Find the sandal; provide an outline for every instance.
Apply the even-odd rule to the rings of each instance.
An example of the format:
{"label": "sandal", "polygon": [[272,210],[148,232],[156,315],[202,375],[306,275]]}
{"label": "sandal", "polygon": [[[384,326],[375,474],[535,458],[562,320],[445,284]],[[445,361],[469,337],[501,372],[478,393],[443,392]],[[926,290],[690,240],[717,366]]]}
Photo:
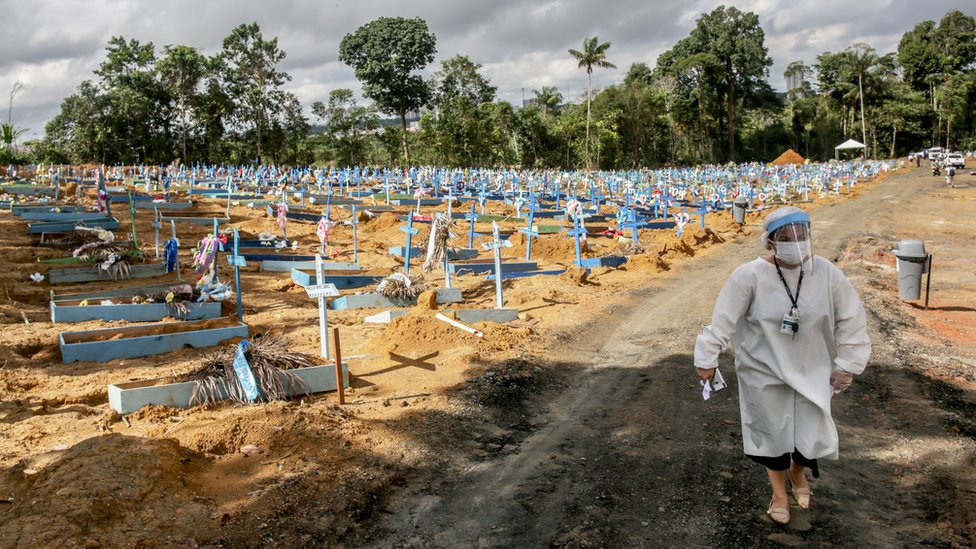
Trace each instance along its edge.
{"label": "sandal", "polygon": [[812,492],[810,485],[809,487],[809,482],[804,476],[804,481],[805,487],[796,487],[796,484],[791,477],[790,481],[792,486],[791,493],[796,501],[797,505],[803,510],[809,510]]}
{"label": "sandal", "polygon": [[767,513],[767,514],[773,522],[786,525],[790,520],[789,506],[781,507],[774,507],[775,498],[771,500]]}
{"label": "sandal", "polygon": [[808,487],[806,488],[794,488],[791,491],[798,506],[799,507],[804,510],[809,510],[810,506],[810,501],[812,493],[812,489]]}

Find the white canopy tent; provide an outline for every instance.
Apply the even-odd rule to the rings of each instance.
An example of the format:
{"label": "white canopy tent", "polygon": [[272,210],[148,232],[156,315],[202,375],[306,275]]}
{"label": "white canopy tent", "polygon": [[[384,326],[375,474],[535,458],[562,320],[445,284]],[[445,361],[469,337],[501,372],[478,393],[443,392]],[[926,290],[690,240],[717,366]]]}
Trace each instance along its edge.
{"label": "white canopy tent", "polygon": [[835,159],[839,159],[839,151],[843,150],[860,149],[864,149],[867,147],[865,145],[853,139],[850,139],[835,147]]}

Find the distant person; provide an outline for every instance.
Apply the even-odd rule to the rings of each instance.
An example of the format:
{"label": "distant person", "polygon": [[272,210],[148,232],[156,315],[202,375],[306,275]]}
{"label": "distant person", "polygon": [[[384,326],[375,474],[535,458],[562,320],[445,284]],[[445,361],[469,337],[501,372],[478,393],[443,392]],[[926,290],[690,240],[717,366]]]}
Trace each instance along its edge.
{"label": "distant person", "polygon": [[953,180],[955,173],[955,167],[950,165],[946,169],[946,176],[947,186],[952,186]]}
{"label": "distant person", "polygon": [[693,362],[702,381],[712,381],[720,352],[731,343],[735,351],[744,453],[752,460],[766,467],[773,494],[766,514],[776,523],[787,524],[790,519],[787,479],[798,507],[809,509],[812,491],[805,474],[807,469],[819,479],[819,459],[838,459],[838,435],[830,414],[833,395],[849,387],[855,375],[864,371],[871,352],[864,309],[856,292],[841,270],[828,260],[812,254],[809,214],[789,205],[771,212],[764,221],[763,244],[774,254],[758,258],[735,269],[717,298],[711,322],[696,339]]}

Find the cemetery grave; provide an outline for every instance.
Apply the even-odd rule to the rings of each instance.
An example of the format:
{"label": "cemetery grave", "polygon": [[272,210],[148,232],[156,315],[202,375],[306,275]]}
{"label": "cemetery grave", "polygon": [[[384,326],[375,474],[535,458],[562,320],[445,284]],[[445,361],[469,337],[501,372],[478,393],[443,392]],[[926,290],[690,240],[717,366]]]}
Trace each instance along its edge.
{"label": "cemetery grave", "polygon": [[[338,327],[342,339],[343,373],[348,379],[347,398],[372,418],[394,419],[402,412],[398,401],[419,409],[442,406],[444,391],[461,383],[485,360],[499,360],[526,352],[545,352],[547,333],[589,308],[596,309],[675,263],[712,253],[722,242],[753,234],[764,213],[757,198],[740,226],[727,208],[706,213],[704,230],[695,215],[678,236],[673,225],[645,229],[639,224],[669,223],[675,213],[644,208],[634,217],[640,252],[629,246],[633,233],[627,222],[617,223],[618,208],[637,197],[617,197],[585,204],[583,218],[561,220],[572,188],[564,184],[559,205],[550,190],[538,189],[540,209],[514,203],[519,192],[493,189],[480,204],[475,184],[467,201],[454,201],[448,257],[429,272],[422,269],[433,224],[420,222],[411,212],[426,216],[449,213],[443,195],[418,200],[405,184],[391,191],[391,203],[409,217],[387,210],[382,178],[366,178],[361,189],[342,195],[334,182],[331,196],[311,185],[303,210],[300,197],[288,192],[288,207],[309,217],[287,217],[286,230],[262,206],[251,208],[245,199],[228,203],[227,193],[193,193],[174,185],[169,200],[187,207],[156,216],[137,201],[134,221],[126,202],[113,208],[116,236],[124,240],[133,224],[150,265],[163,265],[163,241],[178,237],[181,280],[193,284],[197,276],[192,269],[192,246],[215,230],[227,240],[216,259],[220,278],[242,291],[240,314],[232,301],[208,304],[206,316],[176,315],[194,320],[180,321],[159,306],[152,314],[100,315],[101,301],[122,297],[111,292],[157,285],[156,279],[83,281],[65,277],[63,265],[44,263],[70,255],[64,248],[39,246],[39,236],[27,232],[28,220],[0,211],[1,259],[8,267],[0,276],[7,300],[0,302],[0,323],[4,324],[1,380],[17,398],[44,400],[51,411],[81,402],[109,418],[111,409],[126,414],[127,421],[110,420],[110,431],[155,441],[165,434],[189,450],[238,470],[241,446],[257,445],[274,461],[284,455],[306,455],[314,442],[288,424],[272,430],[289,406],[310,406],[308,424],[318,421],[326,439],[355,420],[325,415],[325,403],[335,401],[335,395],[302,396],[304,404],[218,405],[211,409],[183,408],[190,386],[171,381],[198,368],[208,353],[186,338],[167,341],[164,354],[143,357],[110,347],[144,348],[139,338],[190,333],[213,336],[207,345],[227,345],[276,333],[297,350],[322,359],[322,382],[323,391],[335,390],[335,369],[324,355],[327,329]],[[88,440],[99,432],[86,417],[38,413],[11,429],[10,438],[22,441],[29,465],[42,468],[54,448],[91,445],[94,452],[119,443],[109,438]],[[403,272],[429,290],[408,300],[377,299],[376,286],[391,274]],[[327,243],[320,242],[316,223],[332,199]],[[58,427],[49,434],[28,440],[25,433],[53,421]],[[280,204],[280,191],[259,194],[251,187],[252,198]],[[87,187],[79,212],[91,212],[94,188]],[[365,323],[366,318],[392,309],[388,324]],[[436,318],[440,313],[480,333],[480,337]],[[395,246],[410,251],[410,268],[389,250]],[[820,204],[847,199],[846,195],[831,193],[813,198]],[[164,284],[180,282],[164,270],[156,274]],[[230,498],[215,495],[216,507],[223,513]],[[0,447],[0,460],[10,467],[13,454]],[[576,186],[577,197],[589,193],[582,179]],[[154,243],[158,231],[161,260],[155,261]],[[68,321],[69,307],[87,315]],[[377,452],[387,451],[391,442],[377,441]],[[323,257],[321,277],[316,272],[316,254]],[[109,344],[93,351],[74,346]],[[188,497],[183,489],[173,491],[177,499]],[[40,283],[30,278],[35,272],[45,276]],[[281,250],[264,242],[284,242]],[[273,475],[274,464],[260,470]],[[358,444],[368,435],[353,435]]]}

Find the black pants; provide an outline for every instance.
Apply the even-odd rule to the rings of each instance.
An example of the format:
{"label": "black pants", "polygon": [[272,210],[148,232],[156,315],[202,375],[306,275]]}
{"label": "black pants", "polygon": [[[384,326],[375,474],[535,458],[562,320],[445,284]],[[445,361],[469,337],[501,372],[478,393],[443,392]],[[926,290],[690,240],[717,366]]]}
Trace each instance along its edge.
{"label": "black pants", "polygon": [[750,459],[760,464],[773,471],[784,471],[789,469],[791,465],[791,461],[798,464],[811,469],[813,478],[819,478],[818,460],[805,458],[799,451],[795,450],[791,453],[785,453],[780,456],[771,457],[769,456],[763,456],[745,455]]}

